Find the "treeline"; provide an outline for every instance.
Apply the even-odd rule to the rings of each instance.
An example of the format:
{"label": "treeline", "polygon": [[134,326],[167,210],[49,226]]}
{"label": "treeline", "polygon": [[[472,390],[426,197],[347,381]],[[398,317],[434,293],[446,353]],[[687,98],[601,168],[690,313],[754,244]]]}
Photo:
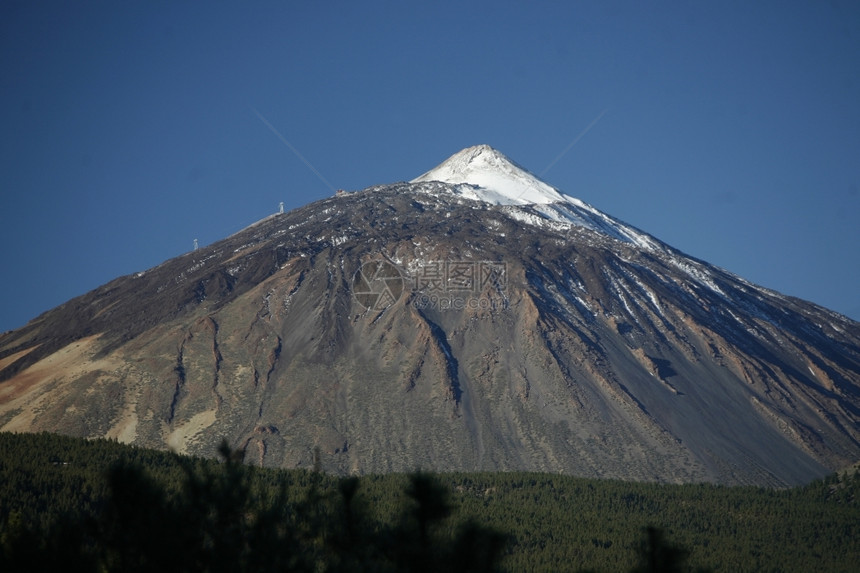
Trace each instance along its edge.
{"label": "treeline", "polygon": [[239,453],[223,448],[221,460],[206,460],[128,446],[105,440],[88,441],[49,434],[0,434],[0,571],[68,570],[117,571],[477,571],[856,571],[860,545],[860,478],[857,474],[835,475],[800,488],[782,490],[691,485],[675,486],[585,479],[536,473],[420,474],[339,478],[312,471],[259,469],[242,464]]}

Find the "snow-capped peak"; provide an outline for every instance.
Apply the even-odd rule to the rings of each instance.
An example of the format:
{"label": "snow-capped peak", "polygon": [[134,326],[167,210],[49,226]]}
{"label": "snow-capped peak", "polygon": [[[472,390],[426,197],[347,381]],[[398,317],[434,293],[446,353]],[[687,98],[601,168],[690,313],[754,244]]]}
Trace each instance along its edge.
{"label": "snow-capped peak", "polygon": [[492,204],[510,206],[512,216],[533,225],[540,225],[542,221],[553,221],[585,227],[622,241],[635,244],[648,250],[661,250],[660,243],[652,237],[604,213],[580,200],[562,193],[515,163],[497,150],[487,145],[479,145],[461,150],[436,167],[414,179],[410,183],[440,182],[456,187],[450,191],[462,197]]}
{"label": "snow-capped peak", "polygon": [[467,148],[455,154],[433,169],[413,180],[412,183],[435,181],[453,184],[466,184],[474,187],[474,198],[493,204],[514,205],[555,203],[566,200],[561,193],[509,159],[499,151],[487,145],[480,145]]}

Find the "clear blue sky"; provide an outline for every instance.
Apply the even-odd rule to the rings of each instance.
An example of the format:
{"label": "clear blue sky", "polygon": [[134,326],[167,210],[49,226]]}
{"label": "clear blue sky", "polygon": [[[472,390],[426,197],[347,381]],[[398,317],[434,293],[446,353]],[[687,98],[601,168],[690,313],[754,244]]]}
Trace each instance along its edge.
{"label": "clear blue sky", "polygon": [[254,114],[257,109],[334,187],[352,189],[414,178],[462,148],[487,142],[538,175],[591,123],[592,127],[543,177],[547,182],[685,251],[767,287],[798,296],[860,319],[860,3],[850,0],[751,2],[410,2],[384,2],[1,2],[0,12],[0,331],[18,327],[36,315],[118,276],[150,268],[191,248],[195,237],[205,246],[277,210],[280,200],[290,209],[330,195],[332,191]]}

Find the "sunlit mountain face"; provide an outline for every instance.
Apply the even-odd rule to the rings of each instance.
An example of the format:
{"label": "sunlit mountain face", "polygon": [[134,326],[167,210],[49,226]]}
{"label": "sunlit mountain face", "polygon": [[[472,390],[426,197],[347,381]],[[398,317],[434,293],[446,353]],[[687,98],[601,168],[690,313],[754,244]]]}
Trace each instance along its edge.
{"label": "sunlit mountain face", "polygon": [[413,181],[343,193],[289,212],[272,215],[232,236],[137,274],[120,278],[48,312],[0,339],[0,431],[60,431],[213,457],[222,438],[245,451],[246,463],[283,467],[311,466],[317,447],[323,469],[344,474],[416,470],[531,470],[633,480],[773,485],[801,484],[858,461],[860,452],[860,325],[842,315],[752,284],[731,273],[695,259],[545,183],[491,147],[467,148]]}

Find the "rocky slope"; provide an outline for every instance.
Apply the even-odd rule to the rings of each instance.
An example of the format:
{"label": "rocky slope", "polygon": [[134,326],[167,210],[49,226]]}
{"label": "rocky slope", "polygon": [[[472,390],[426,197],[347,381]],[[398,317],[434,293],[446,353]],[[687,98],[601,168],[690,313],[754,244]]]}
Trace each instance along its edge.
{"label": "rocky slope", "polygon": [[536,470],[638,480],[777,485],[802,483],[860,460],[860,324],[818,306],[752,285],[732,274],[686,256],[654,238],[542,183],[489,147],[467,149],[418,180],[339,195],[284,214],[273,215],[224,240],[135,275],[122,277],[40,316],[21,329],[0,335],[0,431],[56,431],[79,436],[107,436],[132,443],[212,456],[222,437],[245,449],[247,462],[277,466],[310,465],[319,446],[323,468],[340,473],[433,470]]}

